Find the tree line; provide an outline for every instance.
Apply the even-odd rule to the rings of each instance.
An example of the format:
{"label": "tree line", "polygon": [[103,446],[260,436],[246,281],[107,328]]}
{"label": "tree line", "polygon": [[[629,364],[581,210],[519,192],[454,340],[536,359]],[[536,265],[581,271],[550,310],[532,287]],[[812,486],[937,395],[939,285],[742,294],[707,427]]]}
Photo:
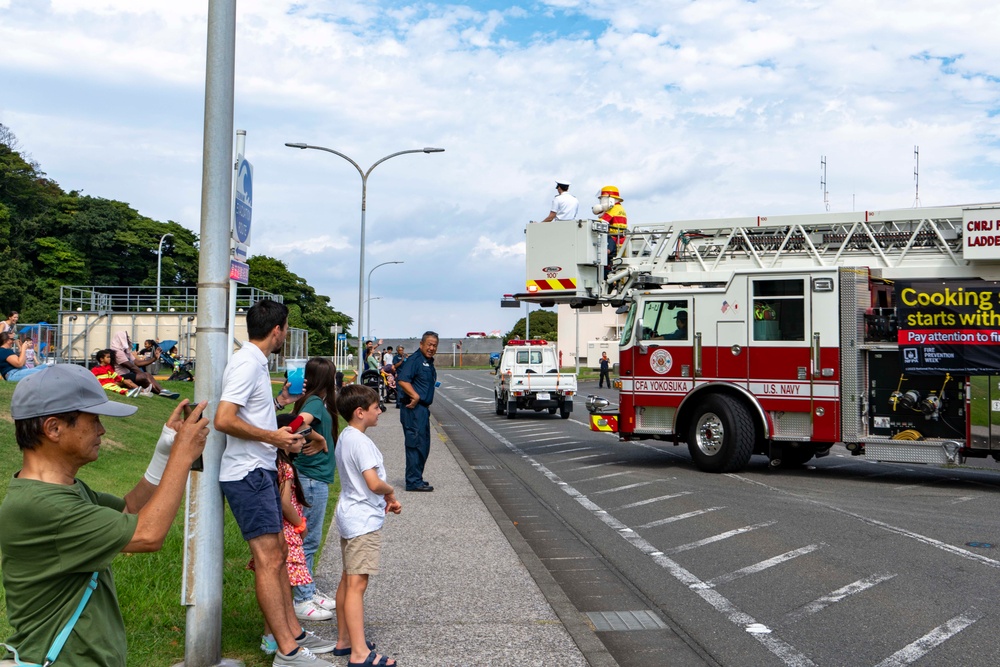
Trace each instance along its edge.
{"label": "tree line", "polygon": [[[199,245],[198,235],[174,221],[160,222],[142,215],[126,203],[62,190],[20,146],[12,130],[0,123],[0,312],[20,311],[22,322],[56,322],[61,285],[125,286],[155,286],[157,282],[157,250],[160,238],[169,233],[163,244],[161,287],[195,287],[198,279]],[[330,298],[316,293],[315,289],[278,259],[260,255],[250,257],[249,286],[282,296],[289,309],[289,326],[309,330],[310,355],[333,355],[335,336],[329,333],[331,325],[338,324],[346,331],[354,319],[330,307]]]}

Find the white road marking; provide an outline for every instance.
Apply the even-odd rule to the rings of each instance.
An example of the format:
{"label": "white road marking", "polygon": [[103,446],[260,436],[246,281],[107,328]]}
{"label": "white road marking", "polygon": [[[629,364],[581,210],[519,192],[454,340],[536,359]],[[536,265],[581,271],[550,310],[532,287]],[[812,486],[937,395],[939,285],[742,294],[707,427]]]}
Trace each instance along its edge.
{"label": "white road marking", "polygon": [[631,471],[620,471],[622,472],[617,472],[579,480],[576,481],[577,484],[587,482],[599,480],[617,476],[626,475],[631,474]]}
{"label": "white road marking", "polygon": [[529,445],[522,447],[526,450],[544,449],[546,448],[564,446],[568,444],[577,444],[574,442],[559,442],[555,443],[537,446]]}
{"label": "white road marking", "polygon": [[604,462],[597,464],[592,464],[569,469],[569,470],[565,472],[571,472],[590,469],[601,467],[625,464],[628,461],[622,460],[608,462]]}
{"label": "white road marking", "polygon": [[592,492],[592,495],[607,494],[640,487],[658,482],[660,480],[653,480],[651,481],[645,481],[607,489]]}
{"label": "white road marking", "polygon": [[667,554],[676,554],[720,541],[761,528],[774,525],[777,521],[768,521],[728,531],[700,540],[668,549],[663,552]]}
{"label": "white road marking", "polygon": [[661,501],[675,498],[691,494],[694,492],[688,491],[651,498],[627,504],[615,508],[615,511],[623,509],[627,509],[646,505]]}
{"label": "white road marking", "polygon": [[716,577],[704,583],[705,585],[714,587],[723,584],[731,582],[749,575],[755,574],[768,569],[813,552],[827,545],[820,543],[799,548],[740,569],[730,573]]}
{"label": "white road marking", "polygon": [[[567,453],[572,453],[582,451],[591,451],[595,448],[591,447],[579,447],[566,450],[558,450],[547,452],[545,452],[545,455],[559,455]],[[561,443],[564,444],[573,444],[571,443]]]}
{"label": "white road marking", "polygon": [[672,516],[637,526],[637,528],[643,529],[655,527],[671,523],[704,514],[722,509],[725,507],[712,507]]}
{"label": "white road marking", "polygon": [[929,652],[955,635],[979,620],[984,615],[974,607],[936,628],[924,636],[901,649],[878,664],[876,667],[902,667],[913,663],[920,659]]}
{"label": "white road marking", "polygon": [[865,591],[885,581],[891,580],[897,574],[889,574],[875,574],[847,585],[815,600],[787,614],[784,619],[785,623],[793,623],[822,610],[831,605],[841,601],[849,596]]}
{"label": "white road marking", "polygon": [[562,459],[556,462],[558,463],[562,463],[588,459],[606,455],[606,453],[596,453],[598,454],[582,455],[584,456],[573,457],[566,459]]}

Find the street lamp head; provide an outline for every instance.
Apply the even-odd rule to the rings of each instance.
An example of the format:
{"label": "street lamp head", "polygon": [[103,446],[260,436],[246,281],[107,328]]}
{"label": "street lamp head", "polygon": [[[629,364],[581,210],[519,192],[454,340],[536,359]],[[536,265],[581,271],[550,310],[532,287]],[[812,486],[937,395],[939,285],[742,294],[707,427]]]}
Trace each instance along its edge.
{"label": "street lamp head", "polygon": [[293,148],[305,149],[308,147],[307,144],[303,143],[293,143],[287,142],[286,141],[285,146]]}
{"label": "street lamp head", "polygon": [[445,148],[428,147],[426,147],[422,149],[424,153],[434,153],[445,152]]}

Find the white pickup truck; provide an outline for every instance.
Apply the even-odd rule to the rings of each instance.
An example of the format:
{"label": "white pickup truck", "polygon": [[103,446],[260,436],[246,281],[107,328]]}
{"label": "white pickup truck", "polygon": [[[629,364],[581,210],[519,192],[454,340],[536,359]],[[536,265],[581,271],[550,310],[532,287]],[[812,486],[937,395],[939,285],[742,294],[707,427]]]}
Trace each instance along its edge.
{"label": "white pickup truck", "polygon": [[495,365],[495,398],[497,415],[506,415],[508,419],[513,419],[519,409],[539,412],[546,409],[551,414],[560,413],[561,418],[567,419],[572,411],[573,397],[577,391],[577,379],[575,374],[560,374],[555,347],[543,339],[527,340],[510,340]]}

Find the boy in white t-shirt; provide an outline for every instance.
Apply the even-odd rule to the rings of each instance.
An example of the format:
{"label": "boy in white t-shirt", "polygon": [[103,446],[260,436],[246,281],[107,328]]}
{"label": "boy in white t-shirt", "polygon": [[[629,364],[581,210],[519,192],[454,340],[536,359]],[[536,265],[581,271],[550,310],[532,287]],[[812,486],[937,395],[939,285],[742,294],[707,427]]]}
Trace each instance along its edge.
{"label": "boy in white t-shirt", "polygon": [[335,455],[341,482],[341,490],[335,513],[343,560],[343,571],[336,595],[338,638],[334,655],[350,655],[348,666],[375,665],[383,667],[393,667],[396,662],[374,652],[374,645],[366,641],[364,625],[364,596],[370,575],[378,573],[381,547],[381,530],[386,513],[401,513],[401,505],[396,498],[393,487],[387,483],[382,454],[365,432],[377,424],[380,413],[378,393],[373,389],[360,383],[344,386],[337,396],[338,413],[350,424],[339,435]]}

